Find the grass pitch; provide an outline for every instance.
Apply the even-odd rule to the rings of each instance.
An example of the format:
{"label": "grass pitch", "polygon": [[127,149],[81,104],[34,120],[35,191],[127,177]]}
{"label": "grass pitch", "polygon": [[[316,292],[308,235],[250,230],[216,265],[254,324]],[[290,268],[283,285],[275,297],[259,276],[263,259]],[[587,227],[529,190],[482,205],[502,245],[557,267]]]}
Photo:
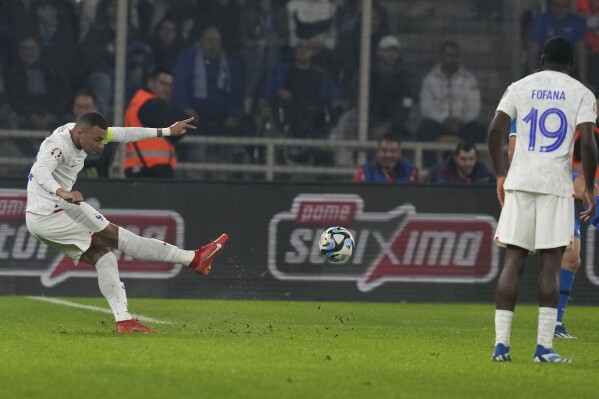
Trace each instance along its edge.
{"label": "grass pitch", "polygon": [[[168,324],[147,324],[158,331],[157,335],[116,335],[111,315],[18,297],[0,297],[0,398],[231,398],[522,398],[547,397],[597,398],[599,390],[599,308],[571,306],[568,310],[568,327],[579,339],[568,341],[555,339],[556,352],[573,358],[574,364],[535,364],[532,360],[536,339],[537,307],[519,305],[514,318],[512,333],[512,364],[490,362],[494,338],[494,308],[490,305],[442,305],[182,300],[132,299],[129,308],[142,315],[172,322]],[[104,299],[68,298],[71,302],[106,307]]]}

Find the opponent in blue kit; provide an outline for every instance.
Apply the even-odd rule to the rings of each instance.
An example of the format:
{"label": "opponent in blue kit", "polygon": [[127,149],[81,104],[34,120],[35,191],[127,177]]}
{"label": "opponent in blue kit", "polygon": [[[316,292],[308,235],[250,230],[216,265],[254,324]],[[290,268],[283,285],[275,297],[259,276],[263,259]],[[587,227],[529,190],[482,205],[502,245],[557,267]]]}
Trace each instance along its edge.
{"label": "opponent in blue kit", "polygon": [[[579,130],[585,182],[582,198],[587,208],[581,214],[581,219],[587,221],[595,212],[594,181],[597,162],[597,147],[593,137],[597,112],[594,94],[582,84],[567,74],[574,62],[572,44],[562,37],[555,37],[545,43],[541,60],[543,70],[525,77],[509,86],[499,104],[488,134],[489,149],[497,178],[497,196],[502,207],[494,242],[506,248],[504,264],[497,285],[495,296],[496,307],[495,325],[496,339],[492,361],[511,361],[510,340],[511,325],[521,278],[528,252],[540,251],[540,263],[537,293],[539,304],[537,343],[533,358],[534,362],[549,362],[570,363],[571,359],[559,355],[553,349],[553,341],[558,312],[560,266],[563,253],[573,240],[574,222],[572,215],[574,208],[571,168],[574,131]],[[508,173],[504,160],[504,140],[514,118],[519,134]]]}

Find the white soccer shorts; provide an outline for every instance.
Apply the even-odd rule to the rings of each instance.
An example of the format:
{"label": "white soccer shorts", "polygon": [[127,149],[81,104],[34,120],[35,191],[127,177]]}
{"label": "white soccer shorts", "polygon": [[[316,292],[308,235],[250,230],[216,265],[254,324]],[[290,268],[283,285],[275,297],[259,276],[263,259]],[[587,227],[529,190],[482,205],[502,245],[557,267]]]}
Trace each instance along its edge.
{"label": "white soccer shorts", "polygon": [[29,230],[37,239],[51,247],[56,249],[62,252],[68,256],[77,264],[82,254],[88,250],[91,244],[92,235],[105,229],[110,223],[104,216],[88,204],[83,202],[79,205],[70,204],[64,207],[62,211],[48,215],[39,215],[26,212],[26,223]]}
{"label": "white soccer shorts", "polygon": [[574,210],[574,202],[572,198],[559,197],[554,195],[534,193],[515,190],[510,190],[505,192],[505,202],[499,220],[495,236],[495,243],[501,246],[514,245],[526,249],[531,252],[540,249],[547,249],[570,246],[573,239],[574,220],[573,216]]}

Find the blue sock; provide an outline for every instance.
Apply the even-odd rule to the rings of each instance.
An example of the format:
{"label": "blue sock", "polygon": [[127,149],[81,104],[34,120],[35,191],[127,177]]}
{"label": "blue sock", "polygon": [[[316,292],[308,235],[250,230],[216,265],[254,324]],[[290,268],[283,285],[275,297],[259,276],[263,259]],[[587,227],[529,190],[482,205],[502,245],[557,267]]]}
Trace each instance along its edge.
{"label": "blue sock", "polygon": [[558,308],[558,312],[557,321],[562,323],[562,321],[570,295],[573,283],[575,272],[569,271],[562,268],[560,271],[560,294]]}

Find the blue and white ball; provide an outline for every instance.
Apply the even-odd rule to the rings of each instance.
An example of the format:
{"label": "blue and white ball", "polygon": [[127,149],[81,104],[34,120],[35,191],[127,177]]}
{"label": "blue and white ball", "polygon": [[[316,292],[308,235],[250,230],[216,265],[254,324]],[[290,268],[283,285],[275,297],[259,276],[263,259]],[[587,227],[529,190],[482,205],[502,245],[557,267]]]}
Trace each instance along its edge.
{"label": "blue and white ball", "polygon": [[355,244],[353,236],[346,228],[338,226],[328,228],[322,234],[319,243],[320,253],[330,261],[336,263],[344,263],[351,257]]}

